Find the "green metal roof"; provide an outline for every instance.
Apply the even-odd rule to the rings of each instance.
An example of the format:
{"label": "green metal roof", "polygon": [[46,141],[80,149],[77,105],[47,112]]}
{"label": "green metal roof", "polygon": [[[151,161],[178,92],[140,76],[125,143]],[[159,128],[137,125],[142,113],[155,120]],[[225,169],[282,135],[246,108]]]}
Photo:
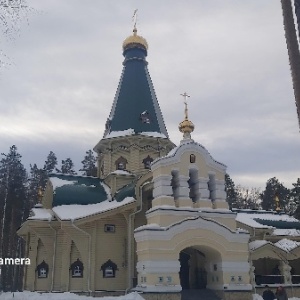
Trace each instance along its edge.
{"label": "green metal roof", "polygon": [[164,134],[167,138],[168,135],[160,108],[156,96],[152,82],[148,71],[146,58],[147,54],[146,50],[137,45],[125,50],[123,54],[125,58],[123,64],[124,66],[109,118],[106,124],[106,129],[104,137],[111,132],[116,131],[123,131],[129,129],[133,129],[135,133],[148,132],[158,132]]}
{"label": "green metal roof", "polygon": [[274,227],[278,229],[300,229],[300,222],[296,222],[279,220],[266,220],[262,219],[254,218],[255,221],[263,225],[270,226]]}
{"label": "green metal roof", "polygon": [[48,177],[53,186],[53,201],[52,206],[66,205],[77,204],[83,205],[100,203],[101,202],[111,198],[109,191],[109,187],[104,184],[99,178],[91,177],[78,176],[58,174],[52,174]]}
{"label": "green metal roof", "polygon": [[115,193],[114,198],[117,202],[121,202],[122,201],[127,197],[132,197],[136,198],[135,191],[135,184],[133,183],[131,183],[125,186],[120,189]]}

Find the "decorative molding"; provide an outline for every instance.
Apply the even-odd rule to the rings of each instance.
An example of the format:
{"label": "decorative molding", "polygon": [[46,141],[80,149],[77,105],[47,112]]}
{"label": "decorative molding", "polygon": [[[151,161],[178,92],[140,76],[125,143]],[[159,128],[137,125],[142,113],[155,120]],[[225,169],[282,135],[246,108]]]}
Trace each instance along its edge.
{"label": "decorative molding", "polygon": [[223,236],[227,241],[232,242],[237,242],[247,244],[249,239],[249,234],[245,233],[234,232],[224,225],[214,220],[208,220],[199,216],[197,217],[191,217],[166,227],[146,228],[142,225],[140,230],[138,227],[135,231],[134,235],[136,242],[155,240],[172,240],[175,235],[183,233],[189,230],[204,230],[211,231],[215,233],[220,236]]}
{"label": "decorative molding", "polygon": [[[184,152],[189,151],[193,151],[193,153],[198,153],[203,156],[208,166],[210,166],[216,169],[225,173],[227,166],[213,159],[211,155],[205,147],[193,141],[186,143],[179,145],[172,155],[168,155],[163,157],[157,158],[152,164],[152,165],[151,169],[154,170],[159,167],[162,166],[166,166],[172,164],[179,163],[180,161],[180,157]],[[194,167],[193,165],[192,168]]]}
{"label": "decorative molding", "polygon": [[136,268],[139,274],[149,274],[168,273],[178,273],[180,269],[180,264],[179,260],[167,261],[156,261],[152,260],[154,261],[141,261],[137,262]]}

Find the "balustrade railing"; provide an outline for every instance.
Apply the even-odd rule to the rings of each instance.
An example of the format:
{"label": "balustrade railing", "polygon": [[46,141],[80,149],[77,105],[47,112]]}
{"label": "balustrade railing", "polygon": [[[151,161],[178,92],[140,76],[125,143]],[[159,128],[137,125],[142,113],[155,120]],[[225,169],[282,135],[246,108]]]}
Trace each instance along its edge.
{"label": "balustrade railing", "polygon": [[[257,285],[274,284],[283,284],[284,282],[284,276],[280,275],[256,275],[255,277],[255,281]],[[300,280],[300,277],[299,278]]]}

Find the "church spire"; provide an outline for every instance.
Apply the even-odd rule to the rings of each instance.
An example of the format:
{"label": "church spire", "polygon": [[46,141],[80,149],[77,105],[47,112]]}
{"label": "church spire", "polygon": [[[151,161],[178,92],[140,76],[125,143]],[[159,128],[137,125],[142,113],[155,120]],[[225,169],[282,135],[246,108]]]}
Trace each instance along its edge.
{"label": "church spire", "polygon": [[134,18],[133,34],[126,38],[123,43],[123,57],[124,55],[123,69],[120,80],[109,117],[106,123],[106,129],[104,134],[104,138],[113,132],[118,132],[130,130],[136,134],[144,132],[156,132],[168,137],[168,135],[152,82],[148,71],[146,58],[148,49],[148,44],[145,38],[137,34],[136,19],[136,13],[135,11]]}

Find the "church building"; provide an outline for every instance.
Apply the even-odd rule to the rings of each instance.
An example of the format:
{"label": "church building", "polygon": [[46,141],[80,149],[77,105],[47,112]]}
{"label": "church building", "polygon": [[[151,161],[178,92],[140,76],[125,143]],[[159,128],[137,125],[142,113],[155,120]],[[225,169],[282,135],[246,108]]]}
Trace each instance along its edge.
{"label": "church building", "polygon": [[123,69],[110,114],[105,123],[104,135],[93,149],[97,154],[97,177],[57,174],[50,175],[41,203],[33,208],[29,217],[17,232],[26,242],[26,257],[30,258],[32,264],[25,266],[24,281],[24,290],[54,292],[68,291],[98,296],[123,294],[132,289],[142,293],[144,299],[184,299],[182,291],[191,290],[210,290],[223,299],[251,299],[255,289],[260,294],[265,284],[275,287],[280,284],[286,286],[289,294],[298,292],[296,287],[300,282],[300,223],[295,219],[279,212],[267,211],[230,211],[226,202],[225,181],[226,166],[213,158],[206,148],[192,139],[194,125],[189,119],[186,100],[188,95],[184,92],[185,106],[183,121],[178,125],[183,138],[177,146],[170,140],[149,72],[147,63],[148,45],[146,40],[138,34],[135,26],[132,34],[123,41]]}

